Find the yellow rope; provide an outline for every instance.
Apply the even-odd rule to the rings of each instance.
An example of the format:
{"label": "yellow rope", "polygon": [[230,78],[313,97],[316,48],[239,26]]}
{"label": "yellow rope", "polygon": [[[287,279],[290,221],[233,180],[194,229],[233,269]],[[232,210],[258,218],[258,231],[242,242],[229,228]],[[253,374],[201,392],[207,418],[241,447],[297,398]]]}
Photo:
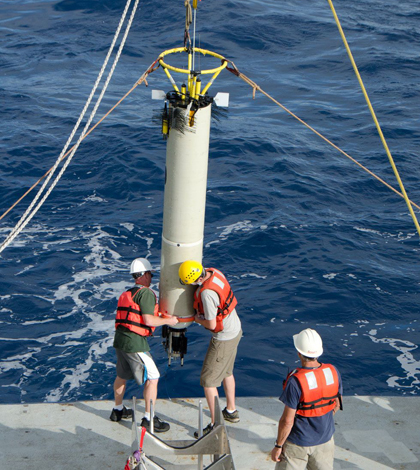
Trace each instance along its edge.
{"label": "yellow rope", "polygon": [[364,95],[370,111],[377,128],[380,137],[400,187],[403,196],[405,200],[417,230],[420,236],[420,227],[415,214],[413,210],[409,199],[407,195],[403,184],[384,136],[379,123],[377,119],[369,98],[361,77],[360,75],[344,33],[332,2],[332,0],[327,0],[330,6],[338,28],[348,54],[358,80]]}
{"label": "yellow rope", "polygon": [[[253,88],[253,98],[255,98],[255,92],[258,91],[265,95],[268,98],[309,129],[330,145],[352,161],[369,174],[400,196],[404,198],[403,194],[396,189],[360,163],[352,157],[307,123],[296,115],[286,107],[280,103],[267,93],[259,86],[249,78],[240,72],[231,60],[230,63],[234,69],[227,67],[227,69],[243,80]],[[420,209],[420,206],[412,201],[409,202],[417,208]]]}
{"label": "yellow rope", "polygon": [[[148,69],[143,74],[132,87],[111,109],[93,126],[87,131],[81,142],[121,103],[137,86],[144,82],[147,84],[146,77],[151,73],[159,67],[159,63],[156,68],[152,68],[159,62],[157,58]],[[51,168],[36,182],[6,211],[1,215],[0,220],[1,220],[18,204],[51,172],[52,168]],[[63,156],[60,161],[62,161],[71,153],[75,146],[72,146]]]}

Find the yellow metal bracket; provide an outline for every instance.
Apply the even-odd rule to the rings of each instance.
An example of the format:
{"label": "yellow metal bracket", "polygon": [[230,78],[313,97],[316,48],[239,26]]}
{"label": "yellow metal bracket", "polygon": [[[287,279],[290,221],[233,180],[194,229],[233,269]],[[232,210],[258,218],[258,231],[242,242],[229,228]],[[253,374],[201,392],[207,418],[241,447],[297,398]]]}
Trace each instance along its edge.
{"label": "yellow metal bracket", "polygon": [[[191,54],[188,49],[183,47],[167,50],[160,54],[159,59],[159,63],[163,68],[175,90],[179,93],[179,89],[169,71],[172,71],[178,73],[188,74],[188,90],[191,97],[195,98],[199,94],[204,95],[220,73],[228,64],[227,59],[221,55],[211,51],[199,48],[195,48],[194,51],[204,55],[202,56],[208,55],[219,59],[223,62],[220,66],[212,69],[205,70],[201,70],[198,72],[192,70],[191,63]],[[188,53],[188,69],[178,68],[165,63],[163,59],[165,56],[177,53],[182,53],[184,52]],[[213,75],[208,83],[201,92],[197,89],[200,85],[197,84],[197,75],[203,75],[205,74],[213,74]]]}

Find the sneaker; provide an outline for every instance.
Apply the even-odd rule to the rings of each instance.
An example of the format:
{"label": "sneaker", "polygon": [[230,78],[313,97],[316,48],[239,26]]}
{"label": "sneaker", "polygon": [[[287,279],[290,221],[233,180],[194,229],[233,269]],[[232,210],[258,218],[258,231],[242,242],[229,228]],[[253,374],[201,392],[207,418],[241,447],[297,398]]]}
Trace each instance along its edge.
{"label": "sneaker", "polygon": [[234,423],[240,422],[239,413],[236,409],[233,413],[228,412],[226,406],[222,411],[223,416],[225,420]]}
{"label": "sneaker", "polygon": [[117,422],[121,420],[122,419],[127,419],[132,418],[132,410],[127,408],[124,405],[122,410],[119,410],[113,409],[110,418],[111,421]]}
{"label": "sneaker", "polygon": [[[169,423],[163,421],[159,418],[156,416],[154,416],[154,432],[157,433],[161,433],[169,431],[170,427]],[[150,421],[144,417],[143,418],[141,422],[141,426],[146,428],[147,431],[150,432]]]}
{"label": "sneaker", "polygon": [[[214,424],[209,423],[203,430],[203,437],[208,434],[213,430],[214,426]],[[194,437],[197,439],[199,438],[198,431],[195,431],[194,433]]]}

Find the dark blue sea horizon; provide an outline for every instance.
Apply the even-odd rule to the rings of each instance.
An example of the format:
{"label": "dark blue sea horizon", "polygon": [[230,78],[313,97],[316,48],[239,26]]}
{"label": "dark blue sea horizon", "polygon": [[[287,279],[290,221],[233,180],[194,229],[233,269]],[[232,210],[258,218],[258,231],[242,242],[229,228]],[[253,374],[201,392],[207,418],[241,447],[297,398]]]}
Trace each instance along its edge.
{"label": "dark blue sea horizon", "polygon": [[[240,344],[235,372],[238,396],[279,396],[285,374],[298,363],[291,336],[308,327],[315,328],[325,341],[323,361],[335,364],[341,372],[346,395],[417,396],[420,392],[420,370],[418,317],[420,240],[404,200],[369,175],[257,91],[254,101],[251,87],[225,70],[209,91],[230,93],[229,110],[215,114],[212,120],[205,231],[204,265],[217,267],[227,275],[237,297],[245,337]],[[0,256],[0,403],[22,403],[111,399],[115,368],[113,337],[116,302],[120,293],[131,285],[129,266],[133,258],[144,255],[159,269],[161,241],[166,148],[158,121],[164,103],[151,100],[151,89],[170,91],[171,86],[162,69],[158,69],[111,114],[82,144],[54,191],[24,231]],[[123,0],[5,0],[0,4],[1,102],[0,214],[4,212],[54,164],[77,120],[100,69],[127,1]],[[326,1],[202,0],[197,13],[197,45],[224,55],[265,91],[369,169],[398,189],[397,183]],[[419,143],[420,75],[420,6],[414,1],[353,0],[334,4],[409,198],[420,205]],[[184,1],[171,2],[142,1],[122,55],[95,122],[126,93],[163,50],[183,45],[185,14]],[[204,396],[198,378],[210,335],[195,324],[188,329],[188,351],[183,368],[177,361],[169,368],[158,329],[150,344],[161,373],[159,398]],[[34,191],[0,221],[0,234],[2,242],[33,199]],[[126,397],[142,392],[132,383]],[[159,270],[153,286],[158,290]]]}

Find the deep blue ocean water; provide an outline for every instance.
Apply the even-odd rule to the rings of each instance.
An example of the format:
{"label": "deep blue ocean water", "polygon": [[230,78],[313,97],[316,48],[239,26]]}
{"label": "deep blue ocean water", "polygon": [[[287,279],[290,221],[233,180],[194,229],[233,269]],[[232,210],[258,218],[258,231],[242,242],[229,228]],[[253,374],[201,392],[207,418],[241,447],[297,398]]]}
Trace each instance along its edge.
{"label": "deep blue ocean water", "polygon": [[[225,70],[209,91],[230,92],[230,108],[212,121],[204,252],[205,265],[219,267],[229,278],[237,296],[244,332],[236,364],[237,395],[246,396],[278,395],[284,375],[297,363],[291,335],[311,326],[324,338],[324,361],[335,363],[343,375],[345,394],[418,395],[420,391],[419,323],[419,239],[405,202],[257,92],[255,101],[250,87]],[[157,119],[163,103],[151,100],[151,89],[172,89],[161,68],[148,78],[149,87],[141,86],[83,143],[54,192],[17,240],[0,255],[0,402],[6,403],[111,399],[114,376],[113,322],[118,295],[131,284],[128,267],[134,257],[146,256],[159,267],[166,149]],[[125,5],[125,0],[3,0],[0,4],[0,82],[1,104],[0,213],[5,211],[54,164],[92,88]],[[375,173],[398,187],[326,1],[202,0],[197,15],[197,44],[222,54],[271,95]],[[420,204],[419,144],[420,74],[420,6],[416,0],[338,1],[334,4],[410,199]],[[164,49],[183,46],[185,12],[183,0],[167,2],[142,1],[127,43],[97,118],[101,116],[127,91]],[[210,336],[197,326],[189,327],[189,350],[182,368],[177,362],[169,368],[159,336],[151,340],[152,353],[162,373],[159,389],[160,398],[203,396],[198,375]],[[30,203],[30,195],[0,222],[2,241]],[[142,395],[133,383],[126,395]]]}

